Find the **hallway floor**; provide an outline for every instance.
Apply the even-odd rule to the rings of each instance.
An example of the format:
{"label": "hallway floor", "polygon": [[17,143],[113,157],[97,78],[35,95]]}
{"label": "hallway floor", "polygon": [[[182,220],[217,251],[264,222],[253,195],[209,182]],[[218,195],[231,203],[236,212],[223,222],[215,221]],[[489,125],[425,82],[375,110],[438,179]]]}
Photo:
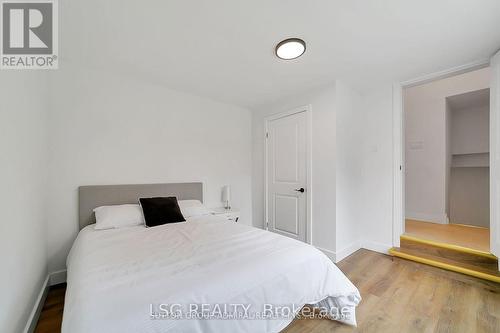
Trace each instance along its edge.
{"label": "hallway floor", "polygon": [[405,234],[427,240],[461,246],[464,247],[486,252],[490,252],[490,245],[489,243],[490,237],[488,228],[453,224],[439,224],[406,219]]}

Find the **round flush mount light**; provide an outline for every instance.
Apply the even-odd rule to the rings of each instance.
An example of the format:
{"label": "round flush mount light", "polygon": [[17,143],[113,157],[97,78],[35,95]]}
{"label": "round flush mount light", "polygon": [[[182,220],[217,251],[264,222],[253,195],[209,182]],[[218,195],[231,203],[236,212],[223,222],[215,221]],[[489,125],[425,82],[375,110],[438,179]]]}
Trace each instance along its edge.
{"label": "round flush mount light", "polygon": [[290,38],[284,40],[277,44],[275,51],[276,56],[281,59],[286,60],[290,60],[295,59],[301,56],[305,52],[306,48],[306,43],[302,39],[296,38]]}

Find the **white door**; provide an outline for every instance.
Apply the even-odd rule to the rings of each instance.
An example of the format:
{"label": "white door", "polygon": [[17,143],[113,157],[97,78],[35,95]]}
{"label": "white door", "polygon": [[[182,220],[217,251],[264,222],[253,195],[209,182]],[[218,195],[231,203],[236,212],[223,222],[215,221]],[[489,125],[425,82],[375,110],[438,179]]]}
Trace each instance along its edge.
{"label": "white door", "polygon": [[491,68],[490,99],[490,186],[490,250],[495,256],[500,257],[500,51],[491,60],[490,64]]}
{"label": "white door", "polygon": [[302,241],[306,241],[307,206],[307,174],[308,156],[307,147],[307,112],[303,111],[283,116],[267,119],[267,133],[266,183],[267,193],[266,198],[267,226],[268,230]]}

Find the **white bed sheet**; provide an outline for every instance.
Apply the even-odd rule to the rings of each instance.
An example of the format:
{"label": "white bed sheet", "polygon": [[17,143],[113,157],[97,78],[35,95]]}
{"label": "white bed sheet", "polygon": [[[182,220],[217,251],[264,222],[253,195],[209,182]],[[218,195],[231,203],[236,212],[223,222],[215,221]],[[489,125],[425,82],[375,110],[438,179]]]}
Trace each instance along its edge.
{"label": "white bed sheet", "polygon": [[160,303],[168,309],[179,309],[178,304],[182,304],[183,315],[191,304],[208,304],[210,313],[216,309],[215,304],[242,304],[249,307],[247,314],[268,314],[279,305],[294,306],[296,311],[306,304],[315,304],[348,309],[348,317],[341,321],[355,325],[355,308],[361,299],[358,290],[336,266],[321,252],[310,245],[263,230],[224,220],[215,216],[192,217],[186,222],[147,228],[141,226],[106,230],[94,230],[93,225],[85,227],[78,236],[67,259],[68,277],[62,329],[62,333],[133,332],[142,333],[163,332],[279,332],[293,320],[293,315],[262,319],[152,319],[151,314],[159,309]]}

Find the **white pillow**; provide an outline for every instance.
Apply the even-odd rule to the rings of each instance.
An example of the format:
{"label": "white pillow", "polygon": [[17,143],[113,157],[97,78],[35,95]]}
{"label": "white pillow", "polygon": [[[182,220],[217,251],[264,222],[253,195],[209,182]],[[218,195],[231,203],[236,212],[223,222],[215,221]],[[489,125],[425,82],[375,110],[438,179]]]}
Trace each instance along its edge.
{"label": "white pillow", "polygon": [[106,229],[127,227],[129,226],[144,225],[145,223],[142,210],[139,204],[126,204],[122,205],[104,206],[93,209],[96,217],[96,222],[95,229],[99,230]]}
{"label": "white pillow", "polygon": [[178,203],[184,218],[194,217],[195,216],[210,215],[210,211],[198,200],[179,200]]}

